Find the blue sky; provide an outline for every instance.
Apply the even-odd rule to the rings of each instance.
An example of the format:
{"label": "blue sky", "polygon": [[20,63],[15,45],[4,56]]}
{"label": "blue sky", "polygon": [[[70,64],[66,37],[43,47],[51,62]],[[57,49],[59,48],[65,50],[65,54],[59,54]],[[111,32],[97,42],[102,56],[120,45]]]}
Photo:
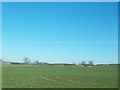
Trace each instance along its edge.
{"label": "blue sky", "polygon": [[44,3],[40,2],[34,3],[14,3],[10,2],[12,3],[3,3],[2,9],[3,9],[2,23],[3,37],[3,58],[8,61],[23,61],[22,59],[25,57],[29,57],[32,61],[36,60],[50,62],[62,62],[77,63],[83,60],[88,61],[92,60],[96,63],[117,63],[118,61],[118,9],[117,2],[107,3],[92,3],[94,2],[88,3],[79,2],[74,3],[74,2],[55,3],[51,2],[52,3]]}

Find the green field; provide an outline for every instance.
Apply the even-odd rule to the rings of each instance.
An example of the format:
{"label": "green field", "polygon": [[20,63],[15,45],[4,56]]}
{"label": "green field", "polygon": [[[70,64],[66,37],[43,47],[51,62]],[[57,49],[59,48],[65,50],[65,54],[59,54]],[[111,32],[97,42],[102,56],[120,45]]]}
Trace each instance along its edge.
{"label": "green field", "polygon": [[118,70],[117,65],[108,66],[92,67],[87,67],[71,66],[53,65],[3,65],[2,69],[3,73],[2,74],[3,76],[2,81],[3,79],[2,87],[5,88],[117,88],[118,86]]}

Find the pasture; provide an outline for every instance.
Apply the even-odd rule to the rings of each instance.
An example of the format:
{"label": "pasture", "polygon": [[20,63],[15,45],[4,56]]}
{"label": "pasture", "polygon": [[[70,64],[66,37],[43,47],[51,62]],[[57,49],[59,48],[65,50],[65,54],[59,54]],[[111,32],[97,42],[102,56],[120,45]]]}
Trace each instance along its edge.
{"label": "pasture", "polygon": [[117,88],[118,86],[118,69],[117,65],[104,66],[92,67],[86,67],[72,66],[54,65],[3,65],[2,68],[2,87],[5,88]]}

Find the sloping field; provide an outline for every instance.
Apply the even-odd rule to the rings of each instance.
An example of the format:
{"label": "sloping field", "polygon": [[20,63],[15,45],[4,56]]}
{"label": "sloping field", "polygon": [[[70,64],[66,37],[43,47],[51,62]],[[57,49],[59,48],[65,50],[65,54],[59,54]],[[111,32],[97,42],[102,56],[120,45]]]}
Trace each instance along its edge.
{"label": "sloping field", "polygon": [[108,66],[94,67],[84,67],[72,66],[48,65],[3,65],[2,70],[3,68],[3,79],[2,77],[3,83],[3,88],[114,88],[118,87],[118,70],[117,65]]}

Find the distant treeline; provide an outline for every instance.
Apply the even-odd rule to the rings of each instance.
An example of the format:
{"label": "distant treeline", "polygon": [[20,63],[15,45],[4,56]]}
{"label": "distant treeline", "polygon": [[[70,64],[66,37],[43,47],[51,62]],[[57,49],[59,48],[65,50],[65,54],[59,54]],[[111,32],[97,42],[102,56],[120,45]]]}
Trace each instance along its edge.
{"label": "distant treeline", "polygon": [[80,61],[82,62],[77,64],[75,63],[70,63],[72,64],[68,63],[52,63],[44,62],[40,62],[37,60],[33,62],[32,63],[30,59],[26,57],[26,58],[23,59],[24,62],[9,62],[1,60],[0,59],[2,65],[3,64],[10,64],[21,65],[19,64],[24,65],[58,65],[71,66],[79,66],[83,67],[81,66],[87,67],[100,66],[107,65],[105,66],[114,65],[120,65],[120,64],[94,64],[94,62],[93,61],[89,61],[87,64],[86,61]]}
{"label": "distant treeline", "polygon": [[[76,64],[63,63],[54,63],[50,64],[52,63],[42,62],[40,62],[36,64],[35,63],[31,63],[31,65],[58,65],[71,66],[75,66]],[[77,65],[80,66],[78,65],[83,66],[97,66],[110,65],[119,65],[117,64],[98,64],[94,65],[86,64],[82,65],[82,64]],[[23,64],[21,65],[26,65],[26,63],[16,62],[9,62],[9,64],[13,64],[18,65]]]}
{"label": "distant treeline", "polygon": [[[24,63],[18,62],[8,62],[11,64],[27,64],[23,62]],[[48,64],[50,63],[42,62],[35,65],[41,64],[42,65]],[[30,64],[34,64],[36,63],[32,63]]]}

